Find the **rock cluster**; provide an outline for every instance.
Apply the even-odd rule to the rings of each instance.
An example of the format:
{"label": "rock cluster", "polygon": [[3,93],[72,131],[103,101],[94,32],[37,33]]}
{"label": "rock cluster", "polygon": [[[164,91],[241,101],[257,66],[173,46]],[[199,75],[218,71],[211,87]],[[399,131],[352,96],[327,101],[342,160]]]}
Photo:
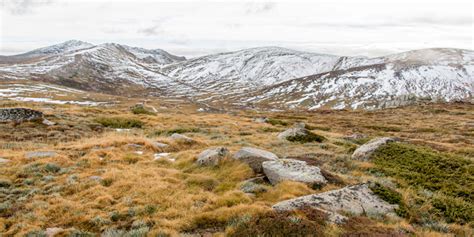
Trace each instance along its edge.
{"label": "rock cluster", "polygon": [[218,165],[220,160],[225,157],[228,156],[229,152],[227,148],[223,147],[220,147],[216,148],[208,149],[202,152],[198,155],[197,163],[200,165],[209,166],[214,166]]}
{"label": "rock cluster", "polygon": [[255,148],[249,147],[242,147],[238,152],[234,154],[233,158],[241,161],[248,164],[256,173],[262,173],[263,169],[262,168],[262,163],[266,161],[274,161],[280,159],[276,155],[270,152],[263,150]]}

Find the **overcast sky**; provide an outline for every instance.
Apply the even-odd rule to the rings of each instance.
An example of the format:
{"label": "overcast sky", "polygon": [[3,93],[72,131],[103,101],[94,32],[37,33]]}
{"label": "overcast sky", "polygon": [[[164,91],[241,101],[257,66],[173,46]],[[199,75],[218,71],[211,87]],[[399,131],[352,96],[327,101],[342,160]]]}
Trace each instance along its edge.
{"label": "overcast sky", "polygon": [[266,2],[260,1],[246,2],[240,1],[228,2],[180,1],[168,2],[143,0],[113,1],[93,0],[1,0],[0,55],[11,55],[72,39],[82,40],[96,44],[112,42],[147,48],[160,48],[175,54],[190,57],[257,46],[279,46],[300,50],[341,55],[354,55],[377,56],[414,49],[434,47],[448,47],[474,49],[474,32],[473,21],[474,7],[471,0],[336,0],[288,1]]}

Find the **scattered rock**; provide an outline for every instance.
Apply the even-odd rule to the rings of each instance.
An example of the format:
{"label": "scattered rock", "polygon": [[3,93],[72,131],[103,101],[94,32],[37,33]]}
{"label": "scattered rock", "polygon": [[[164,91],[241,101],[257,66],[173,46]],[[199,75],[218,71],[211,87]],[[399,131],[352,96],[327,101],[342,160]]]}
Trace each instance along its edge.
{"label": "scattered rock", "polygon": [[64,231],[64,229],[62,228],[55,227],[51,228],[47,228],[45,232],[46,236],[49,237],[53,237],[60,233]]}
{"label": "scattered rock", "polygon": [[44,158],[53,157],[57,155],[57,153],[53,151],[38,151],[36,152],[29,152],[25,154],[25,156],[27,159],[40,158]]}
{"label": "scattered rock", "polygon": [[27,121],[43,121],[43,113],[39,111],[34,110],[25,108],[6,108],[4,109],[0,109],[0,122],[10,122],[19,123]]}
{"label": "scattered rock", "polygon": [[9,162],[12,160],[1,158],[0,159],[0,164],[4,164]]}
{"label": "scattered rock", "polygon": [[173,162],[176,160],[172,158],[169,158],[170,153],[157,153],[155,154],[154,155],[154,161],[165,160],[167,160]]}
{"label": "scattered rock", "polygon": [[157,149],[161,149],[169,147],[169,145],[164,143],[158,142],[152,142],[152,145]]}
{"label": "scattered rock", "polygon": [[245,181],[241,183],[240,188],[241,191],[245,193],[249,193],[254,194],[265,192],[269,189],[268,188],[266,185],[263,185],[266,183],[265,178],[264,176],[260,176],[258,177],[252,178]]}
{"label": "scattered rock", "polygon": [[381,138],[376,138],[371,140],[365,144],[356,149],[352,155],[352,159],[367,161],[374,152],[381,146],[391,142],[397,141],[393,138],[387,137],[383,137]]}
{"label": "scattered rock", "polygon": [[270,152],[263,150],[255,148],[247,147],[242,147],[238,152],[234,154],[233,158],[239,160],[248,164],[256,173],[260,173],[263,171],[262,168],[262,163],[265,161],[271,161],[278,160],[278,156]]}
{"label": "scattered rock", "polygon": [[267,117],[259,117],[261,118],[256,118],[255,117],[254,122],[259,123],[265,123],[269,120],[268,119]]}
{"label": "scattered rock", "polygon": [[46,119],[43,119],[42,123],[48,126],[52,126],[56,124],[55,122],[50,121]]}
{"label": "scattered rock", "polygon": [[103,179],[101,176],[100,176],[91,176],[88,178],[94,181],[99,182]]}
{"label": "scattered rock", "polygon": [[310,142],[322,142],[325,138],[322,136],[313,133],[307,129],[300,126],[305,126],[304,124],[302,125],[300,123],[299,127],[296,127],[285,130],[287,131],[281,132],[278,136],[278,138],[282,140],[287,140],[293,142],[299,142],[303,143]]}
{"label": "scattered rock", "polygon": [[194,143],[195,141],[195,140],[184,135],[176,133],[174,133],[169,137],[172,139],[179,142],[190,143]]}
{"label": "scattered rock", "polygon": [[292,181],[301,182],[311,185],[318,184],[325,184],[327,181],[321,173],[320,167],[312,166],[308,165],[305,161],[294,160],[290,159],[280,159],[282,160],[270,161],[262,162],[263,172],[274,186],[279,183],[286,180]]}
{"label": "scattered rock", "polygon": [[336,223],[343,223],[348,218],[338,213],[339,212],[350,213],[354,215],[360,215],[367,213],[383,215],[388,214],[393,214],[398,205],[393,205],[388,203],[381,199],[372,192],[369,187],[369,184],[359,184],[318,194],[314,194],[283,201],[276,204],[272,207],[274,210],[281,211],[286,211],[309,207],[322,210],[329,214],[329,220]]}
{"label": "scattered rock", "polygon": [[355,140],[367,138],[367,135],[359,133],[356,133],[343,137],[343,139],[352,141]]}
{"label": "scattered rock", "polygon": [[196,162],[198,165],[209,166],[216,166],[222,158],[226,157],[229,153],[228,149],[224,147],[217,147],[219,148],[214,148],[208,149],[204,151],[199,154]]}
{"label": "scattered rock", "polygon": [[303,122],[297,122],[299,123],[295,123],[294,126],[296,128],[304,128],[302,129],[306,128],[306,124]]}

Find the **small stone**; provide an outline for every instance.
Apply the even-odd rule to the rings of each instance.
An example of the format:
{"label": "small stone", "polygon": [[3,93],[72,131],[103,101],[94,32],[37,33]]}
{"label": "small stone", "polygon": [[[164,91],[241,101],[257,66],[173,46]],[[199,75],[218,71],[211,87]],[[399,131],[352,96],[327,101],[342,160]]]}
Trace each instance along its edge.
{"label": "small stone", "polygon": [[158,142],[153,142],[152,145],[156,148],[160,149],[169,147],[169,145],[164,143]]}
{"label": "small stone", "polygon": [[272,161],[280,159],[274,154],[270,152],[263,150],[255,148],[249,147],[242,147],[238,152],[234,154],[233,158],[237,160],[239,160],[248,164],[256,173],[260,173],[263,171],[262,168],[262,163],[265,161]]}
{"label": "small stone", "polygon": [[52,126],[56,124],[56,123],[53,122],[46,119],[43,119],[42,123],[48,126]]}
{"label": "small stone", "polygon": [[170,154],[171,153],[158,153],[154,154],[154,161],[165,160],[167,160],[173,162],[176,160],[173,158],[169,158]]}
{"label": "small stone", "polygon": [[97,182],[101,181],[103,178],[100,176],[90,176],[89,179],[90,179]]}
{"label": "small stone", "polygon": [[265,117],[262,117],[254,119],[255,122],[258,123],[266,123],[268,120],[269,119]]}
{"label": "small stone", "polygon": [[241,191],[245,193],[249,193],[253,194],[260,193],[268,191],[268,187],[265,185],[264,184],[266,183],[264,177],[262,176],[258,177],[257,177],[250,179],[249,179],[241,183],[240,188]]}
{"label": "small stone", "polygon": [[36,152],[30,152],[26,153],[25,157],[28,159],[39,158],[44,158],[53,157],[57,155],[57,153],[53,151],[38,151]]}
{"label": "small stone", "polygon": [[58,234],[64,231],[64,229],[62,228],[55,227],[51,228],[47,228],[45,232],[46,236],[49,237],[53,237]]}
{"label": "small stone", "polygon": [[196,162],[198,165],[207,166],[216,166],[222,158],[226,157],[229,153],[228,149],[224,147],[220,147],[216,148],[208,149],[199,154]]}

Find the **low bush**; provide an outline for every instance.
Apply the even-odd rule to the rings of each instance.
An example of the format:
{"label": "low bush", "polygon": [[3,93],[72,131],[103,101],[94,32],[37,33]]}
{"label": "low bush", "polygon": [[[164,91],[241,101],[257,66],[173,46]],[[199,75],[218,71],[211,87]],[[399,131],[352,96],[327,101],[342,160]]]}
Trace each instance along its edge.
{"label": "low bush", "polygon": [[427,203],[431,203],[435,213],[444,218],[446,222],[467,223],[474,221],[474,182],[474,163],[467,159],[446,153],[437,152],[427,148],[423,148],[408,144],[398,143],[390,143],[377,150],[373,155],[373,161],[376,165],[374,169],[379,171],[388,176],[396,178],[403,187],[408,188],[414,187],[424,189],[434,193],[439,197],[430,199],[426,197],[419,202]]}
{"label": "low bush", "polygon": [[152,115],[156,115],[156,113],[146,110],[144,107],[136,106],[131,108],[131,112],[134,114],[139,114]]}
{"label": "low bush", "polygon": [[404,217],[408,217],[408,211],[405,204],[402,199],[402,195],[394,190],[390,188],[384,186],[378,183],[377,183],[370,185],[370,189],[378,196],[383,200],[391,204],[395,204],[399,206],[396,210],[396,212],[399,216]]}
{"label": "low bush", "polygon": [[282,120],[271,118],[270,118],[266,120],[266,123],[268,123],[275,126],[277,125],[286,126],[288,125],[288,122]]}
{"label": "low bush", "polygon": [[174,129],[164,130],[156,130],[154,131],[149,135],[153,136],[170,135],[176,133],[180,134],[189,133],[196,133],[202,131],[198,128],[172,128]]}
{"label": "low bush", "polygon": [[297,135],[288,137],[287,140],[293,142],[305,143],[316,142],[322,142],[327,139],[325,137],[308,131],[309,132],[305,135]]}
{"label": "low bush", "polygon": [[315,209],[305,208],[296,212],[274,212],[272,211],[257,215],[245,221],[241,221],[236,224],[228,235],[233,237],[248,236],[324,236],[325,222],[327,217],[326,214]]}
{"label": "low bush", "polygon": [[96,118],[95,121],[96,122],[106,127],[115,128],[141,128],[145,125],[144,124],[141,120],[131,118],[117,117],[111,117],[109,118],[103,117],[99,118]]}

